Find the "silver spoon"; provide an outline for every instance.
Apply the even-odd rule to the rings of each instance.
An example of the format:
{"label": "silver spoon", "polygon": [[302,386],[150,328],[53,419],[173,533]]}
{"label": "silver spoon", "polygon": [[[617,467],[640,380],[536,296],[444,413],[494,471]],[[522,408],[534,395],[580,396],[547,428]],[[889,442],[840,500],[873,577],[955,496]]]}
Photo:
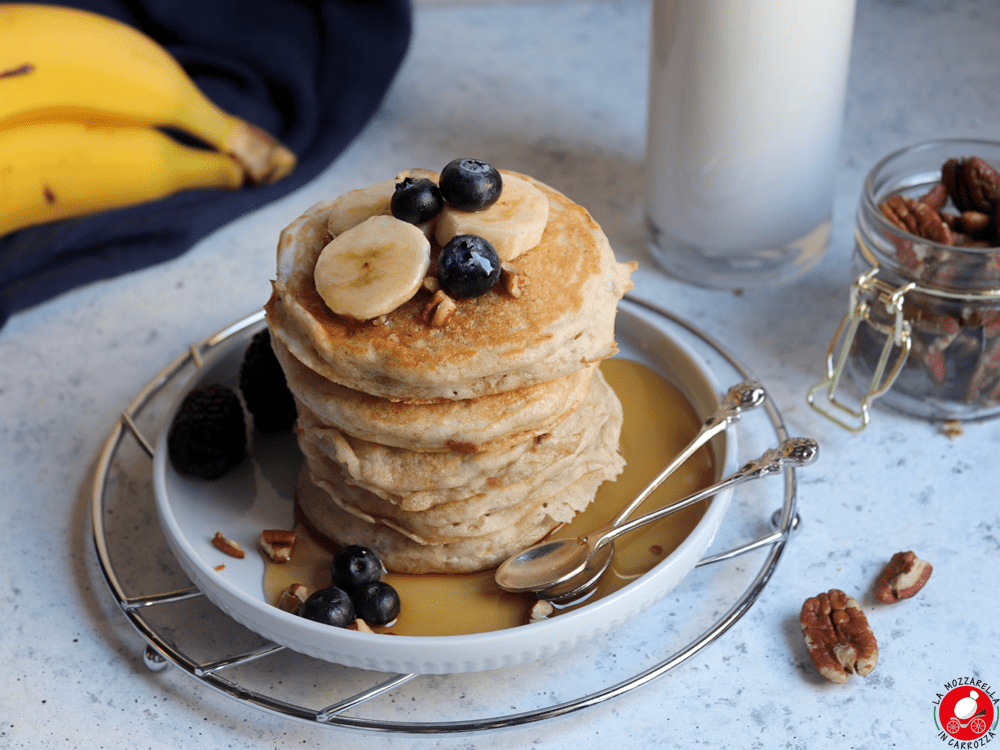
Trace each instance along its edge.
{"label": "silver spoon", "polygon": [[615,526],[627,519],[645,500],[654,491],[689,458],[702,446],[733,423],[738,421],[743,412],[761,406],[767,398],[763,385],[755,381],[744,381],[731,386],[728,390],[724,401],[715,412],[705,420],[699,431],[684,449],[648,484],[646,488],[621,511],[608,525]]}
{"label": "silver spoon", "polygon": [[[671,475],[702,446],[733,423],[738,421],[743,412],[760,406],[766,399],[765,389],[758,381],[749,380],[735,384],[728,389],[725,398],[716,411],[704,421],[699,431],[684,449],[613,519],[609,522],[608,526],[617,526],[623,522]],[[610,564],[614,549],[614,544],[601,545],[597,554],[593,556],[580,576],[588,580],[599,578]],[[577,587],[575,581],[567,581],[551,590],[554,599],[568,598],[575,594]]]}
{"label": "silver spoon", "polygon": [[690,506],[733,486],[750,480],[778,474],[786,468],[807,466],[815,461],[818,455],[818,444],[809,438],[788,438],[778,448],[766,450],[760,458],[749,462],[729,477],[680,501],[631,521],[617,525],[615,520],[584,537],[549,540],[535,545],[511,557],[497,569],[495,578],[498,585],[507,591],[536,594],[540,599],[565,600],[580,596],[594,586],[606,570],[611,556],[601,565],[596,553],[607,547],[614,538]]}

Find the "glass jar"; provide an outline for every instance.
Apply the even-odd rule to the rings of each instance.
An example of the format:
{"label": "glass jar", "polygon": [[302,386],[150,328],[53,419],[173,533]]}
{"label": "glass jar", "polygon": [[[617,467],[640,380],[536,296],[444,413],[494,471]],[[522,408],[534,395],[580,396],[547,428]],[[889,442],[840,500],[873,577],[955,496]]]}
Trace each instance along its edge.
{"label": "glass jar", "polygon": [[[855,276],[848,310],[827,352],[827,378],[809,391],[809,403],[851,431],[863,430],[869,420],[869,405],[875,400],[904,413],[936,420],[971,420],[1000,415],[1000,181],[987,173],[1000,167],[1000,142],[952,139],[927,142],[902,149],[881,160],[866,177],[856,220],[856,242],[852,265]],[[846,405],[835,396],[844,371],[864,395],[857,410]],[[825,389],[830,410],[816,403],[815,396]],[[958,174],[957,178],[943,178],[943,172]],[[959,207],[950,195],[959,193]]]}

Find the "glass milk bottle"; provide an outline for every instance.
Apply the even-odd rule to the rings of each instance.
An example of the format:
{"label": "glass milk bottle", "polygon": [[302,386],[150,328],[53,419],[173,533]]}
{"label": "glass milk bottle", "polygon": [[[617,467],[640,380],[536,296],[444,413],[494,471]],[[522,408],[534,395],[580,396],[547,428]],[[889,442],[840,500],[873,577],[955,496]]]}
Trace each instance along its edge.
{"label": "glass milk bottle", "polygon": [[647,154],[646,217],[650,251],[671,276],[701,286],[730,289],[776,286],[804,274],[821,258],[828,242],[855,7],[853,0],[654,0]]}

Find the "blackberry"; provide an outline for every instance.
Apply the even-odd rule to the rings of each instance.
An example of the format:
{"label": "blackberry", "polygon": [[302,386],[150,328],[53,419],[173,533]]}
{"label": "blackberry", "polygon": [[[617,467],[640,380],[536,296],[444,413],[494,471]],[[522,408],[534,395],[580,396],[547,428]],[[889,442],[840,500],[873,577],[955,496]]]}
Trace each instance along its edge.
{"label": "blackberry", "polygon": [[194,388],[186,395],[170,427],[167,444],[169,455],[176,470],[183,474],[210,480],[219,478],[237,466],[243,459],[246,449],[246,432],[244,414],[239,397],[231,388],[218,384]]}
{"label": "blackberry", "polygon": [[294,425],[297,415],[293,397],[287,386],[284,373],[272,349],[269,329],[265,328],[254,335],[244,354],[239,373],[239,387],[248,409],[252,415],[254,426],[258,431],[268,433],[288,430]]}

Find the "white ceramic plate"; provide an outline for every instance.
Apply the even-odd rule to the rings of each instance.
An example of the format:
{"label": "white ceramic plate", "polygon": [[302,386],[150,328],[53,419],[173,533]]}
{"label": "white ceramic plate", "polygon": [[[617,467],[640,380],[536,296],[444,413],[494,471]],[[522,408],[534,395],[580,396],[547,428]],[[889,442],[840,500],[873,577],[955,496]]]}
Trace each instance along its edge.
{"label": "white ceramic plate", "polygon": [[[156,446],[153,471],[157,510],[169,544],[182,569],[205,595],[233,619],[274,642],[322,660],[367,669],[397,673],[463,673],[514,665],[557,654],[608,632],[634,617],[675,588],[705,554],[724,518],[731,499],[731,491],[715,496],[699,523],[677,549],[647,573],[612,594],[551,619],[516,628],[459,636],[388,636],[332,628],[281,611],[264,600],[262,582],[265,564],[254,548],[261,528],[291,528],[293,521],[293,491],[301,457],[292,434],[253,437],[250,459],[222,479],[208,482],[177,474],[167,457],[166,434],[183,395],[195,386],[216,382],[236,387],[239,365],[249,340],[262,325],[253,325],[224,340],[207,356],[168,414]],[[687,347],[669,337],[661,320],[641,307],[624,301],[620,307],[616,335],[622,356],[648,365],[680,389],[703,419],[716,409],[721,391],[709,368]],[[733,431],[713,441],[720,478],[737,468]],[[217,530],[242,544],[248,553],[242,561],[228,557],[208,543]]]}

